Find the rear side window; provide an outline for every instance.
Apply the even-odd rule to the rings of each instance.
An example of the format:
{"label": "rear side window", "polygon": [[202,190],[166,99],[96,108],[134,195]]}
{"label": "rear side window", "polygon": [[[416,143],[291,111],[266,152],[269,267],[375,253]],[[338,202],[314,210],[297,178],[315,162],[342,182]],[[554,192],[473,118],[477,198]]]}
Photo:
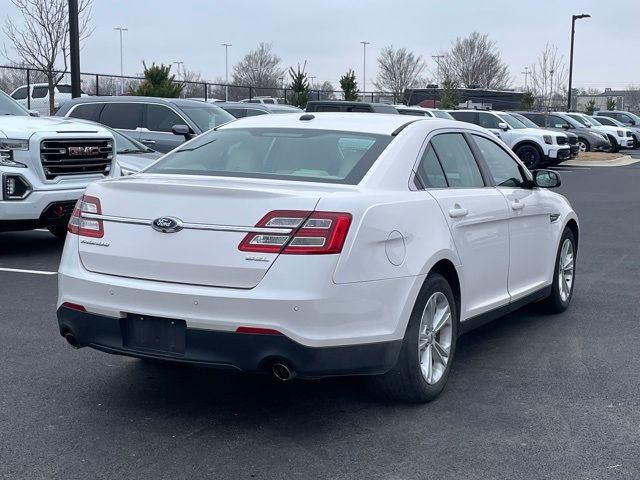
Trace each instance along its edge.
{"label": "rear side window", "polygon": [[545,119],[543,114],[526,114],[524,116],[540,127],[544,127],[545,125]]}
{"label": "rear side window", "polygon": [[96,103],[88,103],[86,104],[79,104],[70,112],[68,116],[82,119],[94,121],[98,121],[100,111],[104,104]]}
{"label": "rear side window", "polygon": [[351,112],[362,113],[371,113],[372,111],[370,107],[367,107],[355,106],[350,109]]}
{"label": "rear side window", "polygon": [[222,108],[226,111],[232,115],[236,118],[242,118],[246,116],[247,109],[237,108]]}
{"label": "rear side window", "polygon": [[47,96],[48,92],[48,87],[46,86],[37,86],[33,88],[32,97],[33,98],[43,98]]}
{"label": "rear side window", "polygon": [[339,106],[329,105],[317,105],[314,110],[314,111],[321,112],[337,112],[341,111]]}
{"label": "rear side window", "polygon": [[143,103],[126,103],[114,102],[114,103],[106,103],[101,113],[99,122],[113,128],[130,130],[134,130],[141,126]]}
{"label": "rear side window", "polygon": [[446,188],[448,185],[444,172],[436,154],[431,144],[429,144],[423,155],[418,168],[418,175],[425,187],[438,188]]}
{"label": "rear side window", "polygon": [[57,87],[58,92],[61,93],[67,94],[71,94],[71,86],[66,84],[59,84]]}
{"label": "rear side window", "polygon": [[435,136],[431,141],[433,147],[443,169],[449,186],[453,188],[470,187],[484,187],[484,183],[479,168],[470,148],[462,134],[458,133],[447,133]]}
{"label": "rear side window", "polygon": [[456,119],[456,120],[471,123],[477,123],[477,113],[475,112],[465,112],[453,111],[449,113]]}
{"label": "rear side window", "polygon": [[20,100],[28,98],[27,97],[27,87],[21,87],[12,94],[12,98],[16,100]]}
{"label": "rear side window", "polygon": [[146,171],[150,173],[159,173],[276,179],[329,183],[358,184],[393,137],[386,135],[321,130],[285,129],[232,128],[212,131],[198,137],[184,147],[176,149]]}
{"label": "rear side window", "polygon": [[163,105],[149,104],[146,107],[146,119],[143,125],[145,127],[150,131],[171,133],[174,125],[182,124],[182,125],[186,124],[185,120],[183,119],[171,109]]}

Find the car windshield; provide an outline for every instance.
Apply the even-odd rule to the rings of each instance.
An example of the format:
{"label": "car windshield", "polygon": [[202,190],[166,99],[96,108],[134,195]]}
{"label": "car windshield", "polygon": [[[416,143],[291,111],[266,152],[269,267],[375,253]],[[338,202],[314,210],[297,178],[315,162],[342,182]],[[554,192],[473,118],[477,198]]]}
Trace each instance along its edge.
{"label": "car windshield", "polygon": [[134,153],[143,153],[153,151],[147,147],[139,142],[136,141],[118,131],[109,128],[109,131],[113,134],[115,141],[117,154]]}
{"label": "car windshield", "polygon": [[532,121],[526,117],[520,114],[512,113],[511,116],[519,121],[523,124],[528,128],[533,128],[538,129],[541,128]]}
{"label": "car windshield", "polygon": [[574,114],[568,114],[569,117],[575,120],[581,124],[581,126],[591,126],[592,124],[585,118],[580,115]]}
{"label": "car windshield", "polygon": [[324,130],[272,128],[223,128],[200,136],[170,153],[145,172],[150,173],[220,176],[229,177],[241,177],[329,183],[358,184],[393,137],[389,135]]}
{"label": "car windshield", "polygon": [[505,121],[508,125],[515,129],[519,129],[528,128],[527,126],[517,119],[511,115],[509,114],[499,114],[499,117]]}
{"label": "car windshield", "polygon": [[594,116],[594,119],[598,121],[600,124],[610,126],[618,126],[622,127],[625,126],[623,123],[615,119],[608,117],[599,117],[595,118]]}
{"label": "car windshield", "polygon": [[26,110],[16,102],[8,96],[2,92],[0,92],[0,115],[28,116],[28,111]]}
{"label": "car windshield", "polygon": [[233,116],[219,107],[202,102],[197,104],[182,104],[178,106],[198,127],[203,132],[207,131],[235,119]]}
{"label": "car windshield", "polygon": [[455,118],[447,112],[440,110],[430,110],[430,111],[435,117],[452,120],[455,120]]}

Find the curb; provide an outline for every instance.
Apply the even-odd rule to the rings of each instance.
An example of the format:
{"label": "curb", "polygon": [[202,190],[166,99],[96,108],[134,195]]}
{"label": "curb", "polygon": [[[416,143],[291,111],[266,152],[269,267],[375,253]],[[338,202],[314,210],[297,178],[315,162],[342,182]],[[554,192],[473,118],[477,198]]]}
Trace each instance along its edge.
{"label": "curb", "polygon": [[635,163],[640,162],[640,159],[635,159],[628,155],[625,155],[611,160],[601,160],[597,161],[587,160],[580,160],[578,159],[566,161],[559,164],[559,166],[579,166],[584,167],[588,166],[595,167],[607,167],[624,166],[631,165]]}

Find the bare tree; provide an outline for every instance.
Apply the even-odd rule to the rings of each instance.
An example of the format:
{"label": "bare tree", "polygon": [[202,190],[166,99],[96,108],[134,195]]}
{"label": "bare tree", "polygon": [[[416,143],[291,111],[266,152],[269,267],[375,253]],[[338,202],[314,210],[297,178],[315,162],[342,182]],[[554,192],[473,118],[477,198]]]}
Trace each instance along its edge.
{"label": "bare tree", "polygon": [[[53,114],[55,106],[54,88],[63,78],[68,69],[69,51],[69,23],[68,0],[10,0],[22,16],[22,23],[17,23],[8,16],[5,21],[4,32],[11,43],[16,53],[24,63],[43,71],[47,78],[49,94],[49,110]],[[91,0],[79,0],[79,31],[81,40],[86,39],[92,32],[88,25],[90,18]],[[5,51],[5,57],[9,57]]]}
{"label": "bare tree", "polygon": [[566,99],[567,82],[568,74],[564,57],[558,53],[558,46],[547,44],[535,63],[531,67],[531,90],[541,104],[540,106],[548,109],[563,104],[563,100]]}
{"label": "bare tree", "polygon": [[373,83],[377,89],[393,93],[395,97],[400,98],[404,93],[405,89],[413,86],[419,79],[420,75],[425,69],[426,64],[421,55],[415,56],[413,52],[409,51],[404,48],[396,49],[391,45],[383,48],[377,59],[378,65],[378,71],[376,79]]}
{"label": "bare tree", "polygon": [[629,85],[627,90],[628,92],[625,96],[625,108],[636,112],[640,110],[640,88],[634,85]]}
{"label": "bare tree", "polygon": [[183,71],[182,80],[184,88],[181,96],[184,98],[204,98],[204,91],[205,87],[204,84],[205,82],[200,73],[193,71],[187,69],[183,67]]}
{"label": "bare tree", "polygon": [[281,65],[281,58],[272,52],[272,44],[261,42],[256,49],[246,54],[233,68],[233,85],[249,86],[259,89],[258,94],[263,95],[272,95],[281,84],[285,72]]}
{"label": "bare tree", "polygon": [[[17,68],[4,68],[0,70],[0,89],[6,93],[9,94],[18,87],[26,84],[26,72],[28,67],[20,64],[10,65]],[[30,82],[38,83],[46,81],[46,77],[42,72],[36,71],[32,71],[30,74]]]}
{"label": "bare tree", "polygon": [[461,87],[471,88],[476,87],[491,89],[502,89],[508,87],[511,81],[508,67],[501,58],[495,42],[489,39],[487,34],[475,32],[465,39],[457,38],[450,51],[444,53],[439,63],[442,77],[452,80]]}

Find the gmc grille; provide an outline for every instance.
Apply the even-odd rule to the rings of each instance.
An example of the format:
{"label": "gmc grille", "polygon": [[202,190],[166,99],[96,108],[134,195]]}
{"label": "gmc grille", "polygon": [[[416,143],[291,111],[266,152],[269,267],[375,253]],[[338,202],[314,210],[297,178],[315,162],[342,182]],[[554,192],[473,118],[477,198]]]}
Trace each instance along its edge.
{"label": "gmc grille", "polygon": [[109,139],[66,139],[64,140],[42,140],[40,148],[40,154],[41,162],[46,179],[51,180],[57,177],[66,176],[95,174],[108,175],[110,171],[113,157],[113,141]]}
{"label": "gmc grille", "polygon": [[562,137],[558,136],[557,139],[557,144],[560,145],[566,145],[567,143],[567,139],[566,137]]}

